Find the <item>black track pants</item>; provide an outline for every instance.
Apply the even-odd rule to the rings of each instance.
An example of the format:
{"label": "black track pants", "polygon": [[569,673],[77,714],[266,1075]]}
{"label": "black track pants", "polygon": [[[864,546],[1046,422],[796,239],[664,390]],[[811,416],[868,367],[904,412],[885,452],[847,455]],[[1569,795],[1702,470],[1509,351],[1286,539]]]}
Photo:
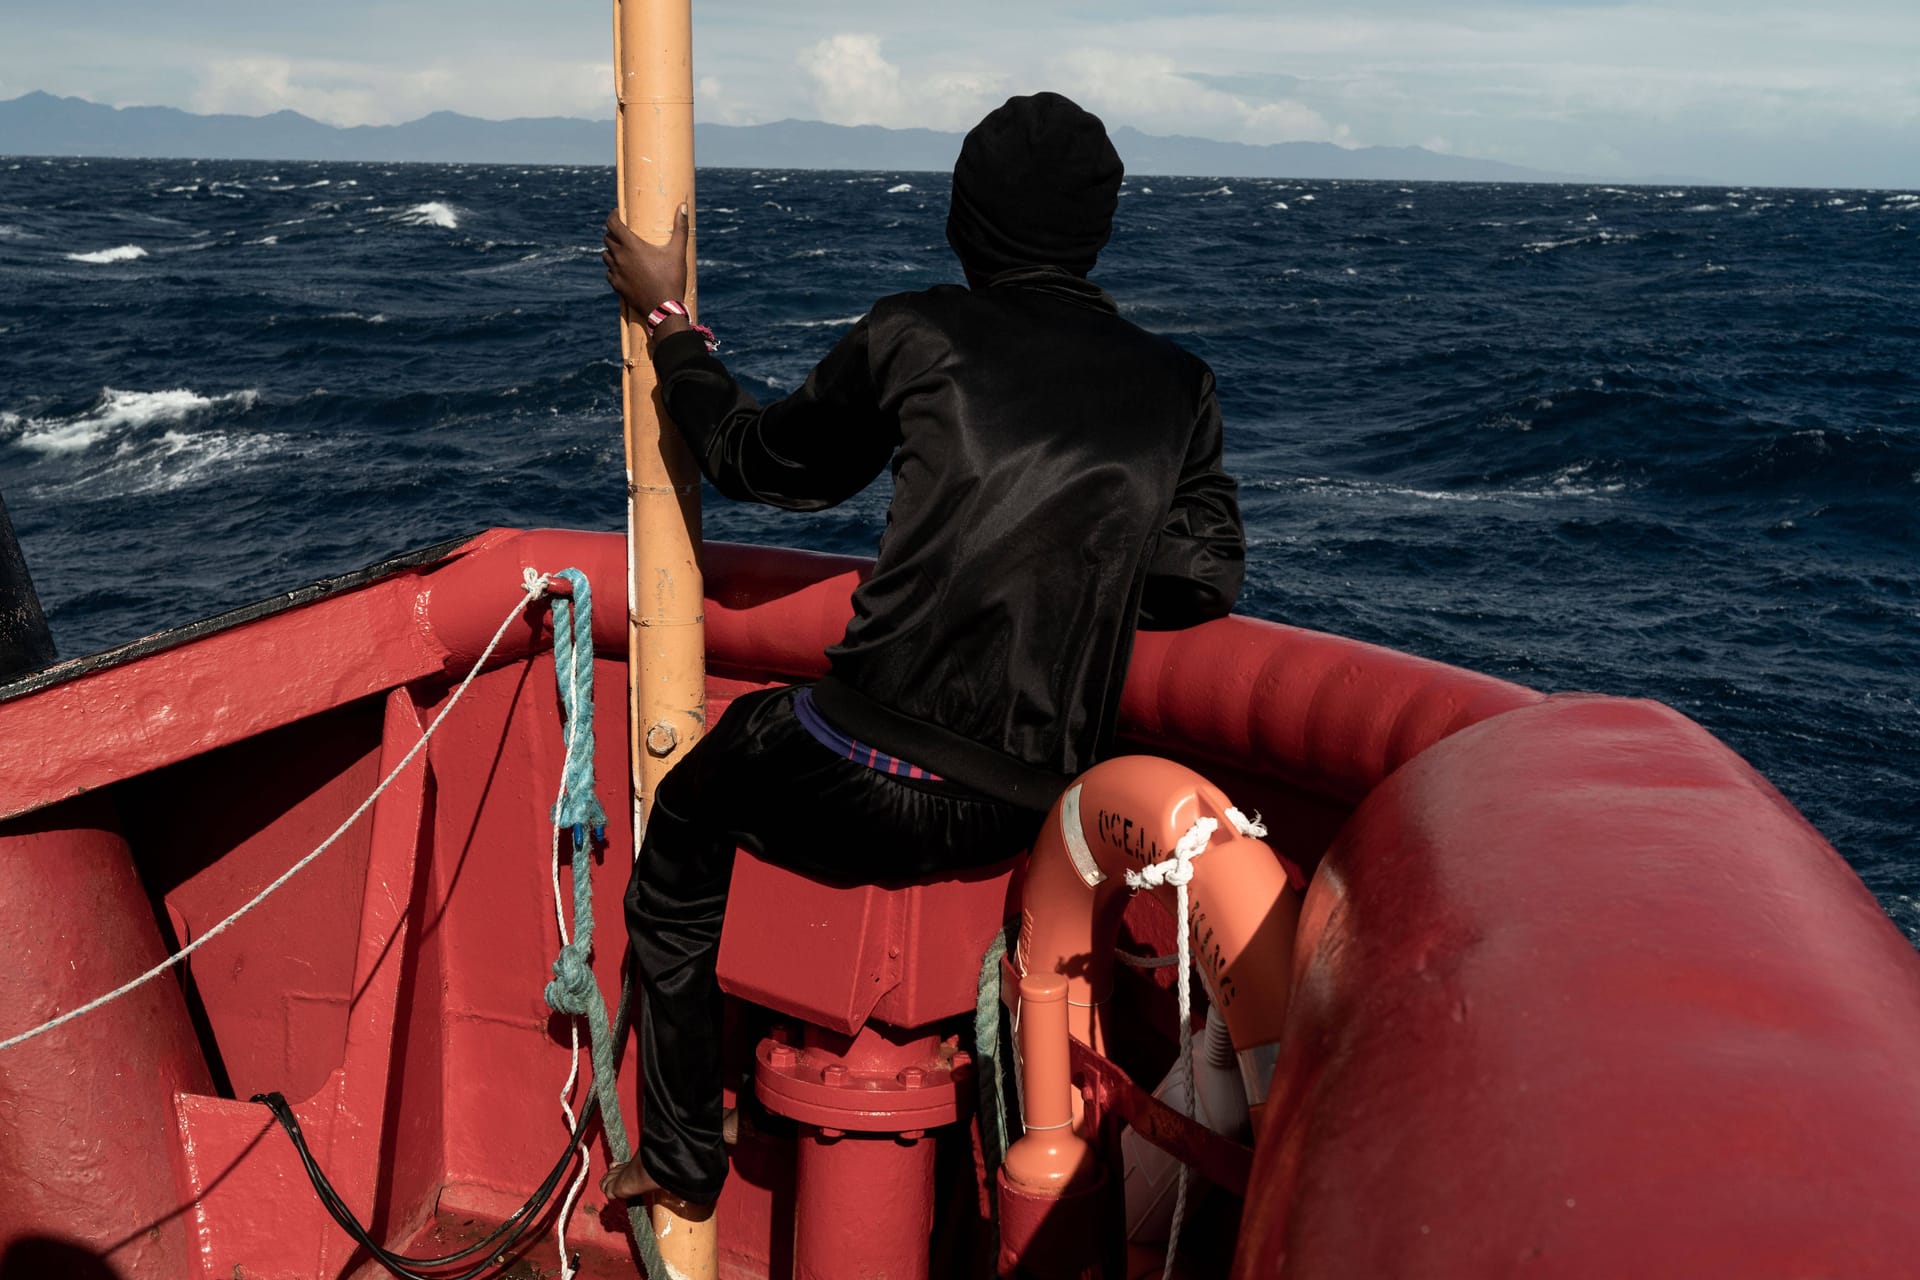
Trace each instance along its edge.
{"label": "black track pants", "polygon": [[630,946],[640,979],[639,1031],[645,1108],[639,1158],[661,1187],[692,1202],[716,1200],[728,1169],[721,1131],[720,995],[715,978],[717,951],[736,845],[803,873],[845,882],[896,882],[1003,860],[1029,846],[1044,815],[977,795],[956,783],[895,778],[841,757],[812,737],[793,715],[791,687],[743,695],[670,773],[655,798],[625,900]]}

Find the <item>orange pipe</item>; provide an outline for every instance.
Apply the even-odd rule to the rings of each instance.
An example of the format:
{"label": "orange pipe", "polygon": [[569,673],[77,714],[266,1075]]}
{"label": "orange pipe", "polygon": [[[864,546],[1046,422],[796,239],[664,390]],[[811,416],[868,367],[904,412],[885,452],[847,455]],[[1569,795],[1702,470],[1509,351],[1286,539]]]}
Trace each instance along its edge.
{"label": "orange pipe", "polygon": [[[1228,816],[1229,798],[1191,769],[1157,757],[1129,756],[1106,761],[1081,776],[1052,809],[1030,858],[1015,965],[1022,978],[1022,1004],[1031,975],[1062,975],[1069,1033],[1103,1053],[1109,1040],[1107,1000],[1111,992],[1115,941],[1129,895],[1124,873],[1170,858],[1178,841],[1204,816],[1219,822],[1203,853],[1194,859],[1188,891],[1195,966],[1241,1054],[1270,1045],[1280,1038],[1291,980],[1293,943],[1301,901],[1285,866],[1262,841],[1240,834]],[[1175,889],[1170,885],[1146,890],[1171,913],[1175,908]],[[1263,1102],[1266,1080],[1249,1080],[1251,1104]]]}
{"label": "orange pipe", "polygon": [[1019,984],[1020,1008],[1017,1033],[1024,1107],[1023,1136],[1010,1145],[1003,1167],[1009,1180],[1026,1192],[1059,1195],[1083,1187],[1094,1171],[1091,1147],[1074,1132],[1074,1092],[1071,1085],[1068,1025],[1067,980],[1056,972],[1025,976]]}

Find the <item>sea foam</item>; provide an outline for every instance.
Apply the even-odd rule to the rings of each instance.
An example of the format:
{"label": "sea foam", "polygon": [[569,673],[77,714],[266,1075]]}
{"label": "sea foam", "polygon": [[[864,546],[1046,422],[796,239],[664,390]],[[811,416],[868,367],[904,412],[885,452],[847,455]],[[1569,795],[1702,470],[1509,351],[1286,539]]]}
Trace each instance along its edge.
{"label": "sea foam", "polygon": [[70,253],[65,255],[69,260],[93,264],[102,264],[139,259],[148,256],[147,250],[138,245],[129,244],[86,253]]}
{"label": "sea foam", "polygon": [[397,219],[405,225],[420,226],[434,226],[446,229],[456,229],[459,224],[458,214],[454,208],[441,201],[433,201],[412,206]]}
{"label": "sea foam", "polygon": [[17,444],[46,456],[81,452],[115,434],[152,425],[178,423],[196,413],[222,405],[234,405],[245,410],[258,400],[258,391],[251,389],[209,397],[185,388],[157,391],[128,391],[104,387],[96,404],[88,412],[65,418],[37,419],[8,414],[0,425],[18,431]]}
{"label": "sea foam", "polygon": [[858,322],[864,318],[864,313],[849,316],[820,319],[787,319],[774,322],[781,327],[806,328],[824,327],[845,328]]}

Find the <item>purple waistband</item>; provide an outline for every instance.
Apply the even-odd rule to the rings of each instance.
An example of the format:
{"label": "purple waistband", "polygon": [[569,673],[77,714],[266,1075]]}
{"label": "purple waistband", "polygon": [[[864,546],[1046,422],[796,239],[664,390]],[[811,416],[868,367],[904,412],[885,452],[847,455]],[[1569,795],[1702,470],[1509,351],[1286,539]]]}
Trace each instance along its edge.
{"label": "purple waistband", "polygon": [[796,718],[812,737],[845,758],[890,775],[941,782],[940,776],[849,737],[823,718],[813,704],[811,688],[803,687],[796,694],[793,705]]}

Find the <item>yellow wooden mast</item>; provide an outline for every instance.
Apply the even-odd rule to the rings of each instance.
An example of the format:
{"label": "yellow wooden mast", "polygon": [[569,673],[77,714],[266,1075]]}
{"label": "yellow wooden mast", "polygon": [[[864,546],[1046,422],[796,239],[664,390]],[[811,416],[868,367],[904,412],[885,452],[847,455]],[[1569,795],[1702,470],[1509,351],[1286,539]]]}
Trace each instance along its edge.
{"label": "yellow wooden mast", "polygon": [[[667,422],[648,352],[642,317],[623,307],[624,420],[628,483],[630,753],[636,841],[640,838],[661,778],[701,735],[705,720],[703,596],[698,468],[677,431]],[[614,0],[618,206],[623,221],[643,238],[659,244],[669,239],[682,200],[694,219],[691,0]],[[689,1280],[713,1280],[717,1275],[717,1224],[710,1209],[688,1214],[689,1205],[656,1202],[652,1219],[664,1260]],[[697,316],[693,234],[689,233],[687,307]]]}

